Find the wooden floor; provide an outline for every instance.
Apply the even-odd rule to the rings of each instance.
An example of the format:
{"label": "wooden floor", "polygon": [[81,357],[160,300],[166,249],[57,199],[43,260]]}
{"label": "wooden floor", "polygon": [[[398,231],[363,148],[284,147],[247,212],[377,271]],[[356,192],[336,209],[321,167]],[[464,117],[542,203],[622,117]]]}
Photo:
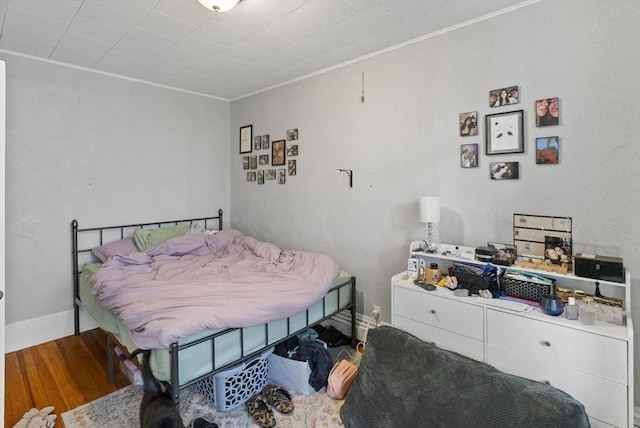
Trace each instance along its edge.
{"label": "wooden floor", "polygon": [[4,427],[12,428],[28,410],[34,407],[40,409],[47,406],[54,406],[57,417],[56,427],[65,427],[60,417],[62,413],[106,395],[129,384],[129,381],[116,366],[115,384],[108,384],[106,358],[107,337],[100,329],[85,332],[78,336],[71,336],[18,351],[6,354],[5,359],[6,368],[5,387],[5,414]]}

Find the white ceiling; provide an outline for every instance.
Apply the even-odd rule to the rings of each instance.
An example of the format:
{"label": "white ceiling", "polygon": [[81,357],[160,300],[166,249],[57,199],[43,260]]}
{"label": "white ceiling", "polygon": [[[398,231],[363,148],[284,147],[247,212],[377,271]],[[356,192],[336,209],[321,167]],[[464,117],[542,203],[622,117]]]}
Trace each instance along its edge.
{"label": "white ceiling", "polygon": [[108,73],[228,100],[232,100],[344,64],[401,44],[532,2],[520,0],[243,0],[230,12],[218,13],[207,10],[195,0],[0,0],[0,50]]}

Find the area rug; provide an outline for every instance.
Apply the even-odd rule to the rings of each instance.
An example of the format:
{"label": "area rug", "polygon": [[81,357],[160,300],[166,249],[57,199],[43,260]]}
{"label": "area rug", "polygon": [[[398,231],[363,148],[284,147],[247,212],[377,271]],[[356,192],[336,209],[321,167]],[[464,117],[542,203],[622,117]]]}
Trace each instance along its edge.
{"label": "area rug", "polygon": [[[127,386],[106,396],[61,414],[65,428],[73,428],[115,427],[129,428],[139,426],[139,406],[143,393],[142,389],[131,386]],[[288,415],[283,415],[275,411],[278,428],[296,428],[319,427],[331,428],[343,426],[339,415],[343,400],[333,400],[322,391],[314,394],[295,396],[293,401],[295,409],[293,413]],[[220,412],[203,396],[188,387],[181,392],[181,400],[180,411],[186,427],[196,418],[200,417],[218,424],[220,428],[251,428],[259,426],[252,421],[244,404],[228,412]]]}

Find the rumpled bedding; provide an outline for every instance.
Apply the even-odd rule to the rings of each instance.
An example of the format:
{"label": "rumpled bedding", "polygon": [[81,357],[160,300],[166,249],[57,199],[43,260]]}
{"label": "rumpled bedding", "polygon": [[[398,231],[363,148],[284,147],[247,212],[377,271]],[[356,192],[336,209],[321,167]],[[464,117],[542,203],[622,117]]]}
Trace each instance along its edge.
{"label": "rumpled bedding", "polygon": [[132,338],[137,347],[144,349],[167,348],[179,339],[208,329],[215,330],[251,326],[289,317],[307,308],[324,296],[339,274],[339,267],[331,257],[323,254],[298,251],[283,251],[273,244],[259,241],[236,230],[222,230],[215,235],[199,234],[186,235],[171,239],[145,252],[110,257],[91,279],[92,292],[105,308],[117,314],[121,320],[131,331]]}

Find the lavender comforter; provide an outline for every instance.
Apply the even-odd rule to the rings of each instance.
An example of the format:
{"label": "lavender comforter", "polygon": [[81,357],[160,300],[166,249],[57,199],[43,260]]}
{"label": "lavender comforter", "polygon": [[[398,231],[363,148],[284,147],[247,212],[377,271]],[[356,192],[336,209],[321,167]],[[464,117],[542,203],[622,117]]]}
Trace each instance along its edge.
{"label": "lavender comforter", "polygon": [[323,254],[295,251],[282,251],[273,244],[258,241],[235,230],[223,230],[214,235],[192,234],[171,239],[148,251],[125,256],[117,255],[109,258],[91,279],[92,292],[105,308],[117,314],[130,331],[135,345],[144,349],[167,348],[173,342],[206,329],[217,330],[256,325],[291,316],[309,307],[325,294],[339,274],[339,267],[331,257]]}

